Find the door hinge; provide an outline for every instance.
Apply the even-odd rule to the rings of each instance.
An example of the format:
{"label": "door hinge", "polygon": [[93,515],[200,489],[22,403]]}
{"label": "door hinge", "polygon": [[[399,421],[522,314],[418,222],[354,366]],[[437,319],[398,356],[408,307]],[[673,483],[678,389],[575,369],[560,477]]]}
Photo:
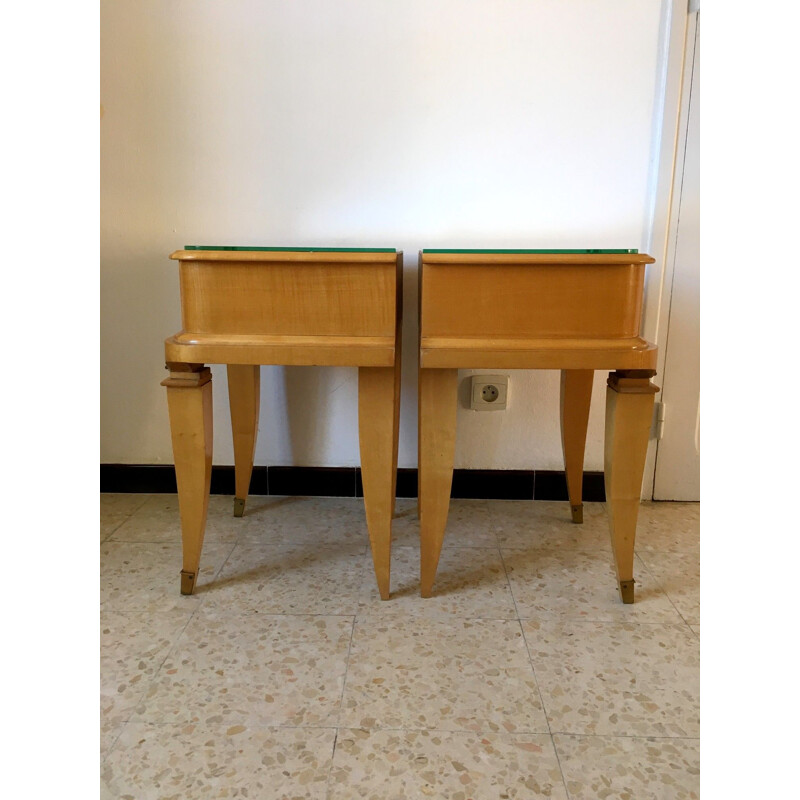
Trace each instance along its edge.
{"label": "door hinge", "polygon": [[655,439],[660,440],[663,438],[666,413],[666,404],[663,402],[657,402],[655,405],[656,433]]}

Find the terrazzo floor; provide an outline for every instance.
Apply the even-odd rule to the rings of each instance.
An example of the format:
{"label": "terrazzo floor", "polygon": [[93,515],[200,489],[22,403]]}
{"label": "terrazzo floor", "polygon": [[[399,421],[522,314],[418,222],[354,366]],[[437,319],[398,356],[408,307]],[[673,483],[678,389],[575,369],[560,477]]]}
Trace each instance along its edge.
{"label": "terrazzo floor", "polygon": [[699,797],[699,504],[660,503],[642,504],[636,545],[636,604],[623,607],[617,596],[604,504],[586,504],[583,526],[571,524],[566,502],[453,500],[433,598],[419,598],[416,500],[398,500],[394,525],[391,600],[380,601],[374,579],[361,499],[250,497],[244,518],[233,518],[231,496],[212,496],[198,586],[191,598],[179,595],[180,533],[176,495],[101,494],[101,799],[182,800],[217,798],[347,800],[358,797],[379,800],[519,800],[523,798],[665,800]]}

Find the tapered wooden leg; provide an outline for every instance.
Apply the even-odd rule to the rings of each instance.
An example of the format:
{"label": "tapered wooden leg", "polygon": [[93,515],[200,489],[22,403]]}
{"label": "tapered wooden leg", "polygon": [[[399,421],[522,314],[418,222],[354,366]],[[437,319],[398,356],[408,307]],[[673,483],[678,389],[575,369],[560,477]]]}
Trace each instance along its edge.
{"label": "tapered wooden leg", "polygon": [[171,377],[161,383],[166,387],[177,484],[183,547],[183,568],[181,572],[181,594],[191,595],[195,587],[199,566],[208,508],[211,472],[213,432],[211,372],[202,365],[168,364]]}
{"label": "tapered wooden leg", "polygon": [[457,404],[457,369],[419,369],[419,453],[418,457],[421,565],[421,597],[431,597],[446,527],[452,481],[455,447]]}
{"label": "tapered wooden leg", "polygon": [[359,435],[362,479],[366,516],[375,573],[381,599],[389,599],[390,581],[391,528],[396,474],[395,417],[395,367],[360,367],[359,372]]}
{"label": "tapered wooden leg", "polygon": [[393,470],[392,499],[392,517],[394,517],[396,502],[397,466],[398,462],[399,442],[400,409],[401,387],[401,369],[400,336],[396,336],[396,350],[394,370],[394,406],[393,429],[393,454],[392,458]]}
{"label": "tapered wooden leg", "polygon": [[659,388],[649,382],[655,372],[651,370],[616,371],[609,376],[606,401],[605,444],[605,479],[606,501],[620,596],[623,603],[634,603],[633,567],[635,535],[641,496],[641,490],[655,395]]}
{"label": "tapered wooden leg", "polygon": [[418,439],[418,467],[417,471],[418,475],[417,502],[417,517],[421,521],[422,498],[423,490],[420,474],[420,468],[419,459],[422,452],[422,429],[421,425],[422,413],[421,385],[420,381],[421,369],[418,369],[417,404],[418,408],[417,423]]}
{"label": "tapered wooden leg", "polygon": [[239,517],[243,516],[246,500],[248,495],[253,466],[258,425],[260,402],[260,365],[231,365],[227,367],[229,397],[232,426],[235,469],[235,483],[234,516]]}
{"label": "tapered wooden leg", "polygon": [[583,523],[582,483],[585,449],[593,381],[593,370],[577,369],[561,370],[560,410],[562,443],[568,492],[572,518],[575,523]]}

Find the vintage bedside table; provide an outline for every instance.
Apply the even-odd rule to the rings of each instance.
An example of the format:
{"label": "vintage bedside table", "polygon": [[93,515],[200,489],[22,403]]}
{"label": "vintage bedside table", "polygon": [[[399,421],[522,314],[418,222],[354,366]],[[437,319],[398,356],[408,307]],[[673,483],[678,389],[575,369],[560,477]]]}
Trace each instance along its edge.
{"label": "vintage bedside table", "polygon": [[166,340],[167,392],[182,531],[183,559],[180,593],[191,594],[195,586],[207,517],[212,457],[212,401],[210,364],[227,364],[235,466],[234,516],[243,514],[252,471],[259,413],[261,364],[355,366],[359,368],[359,434],[365,510],[375,572],[381,598],[389,597],[391,528],[394,503],[398,446],[402,289],[402,253],[390,249],[188,247],[169,256],[179,262],[182,330]]}
{"label": "vintage bedside table", "polygon": [[634,250],[424,250],[420,251],[419,471],[419,505],[421,532],[421,595],[431,596],[446,526],[454,460],[457,401],[457,369],[561,369],[561,431],[572,521],[582,523],[582,482],[584,453],[594,370],[610,370],[607,388],[604,461],[607,509],[620,595],[624,603],[634,602],[633,554],[640,495],[656,388],[650,380],[655,374],[657,348],[639,336],[642,307],[645,265],[655,260]]}

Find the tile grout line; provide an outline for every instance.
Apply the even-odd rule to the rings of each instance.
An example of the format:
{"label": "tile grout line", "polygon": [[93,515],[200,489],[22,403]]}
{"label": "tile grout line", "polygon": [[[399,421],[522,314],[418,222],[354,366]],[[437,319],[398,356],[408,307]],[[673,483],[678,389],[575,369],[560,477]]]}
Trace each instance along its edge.
{"label": "tile grout line", "polygon": [[333,743],[331,753],[331,757],[325,789],[325,799],[329,800],[331,792],[331,781],[340,726],[341,716],[346,688],[347,678],[349,670],[353,639],[359,611],[361,606],[361,597],[365,582],[365,575],[368,571],[367,564],[372,560],[366,556],[371,555],[371,545],[369,543],[361,557],[361,573],[357,591],[355,612],[352,616],[351,636],[349,641],[342,684],[342,688],[337,716]]}
{"label": "tile grout line", "polygon": [[[156,666],[150,679],[142,688],[141,692],[136,701],[132,704],[124,722],[121,726],[117,735],[101,760],[101,764],[105,762],[108,757],[113,751],[123,733],[130,723],[137,707],[144,697],[148,690],[154,683],[164,665],[174,651],[181,637],[192,620],[195,616],[202,605],[202,602],[195,604],[195,607],[189,615],[184,625],[179,628],[176,633],[161,662]],[[131,609],[129,613],[139,613]],[[124,610],[116,613],[126,614]]]}
{"label": "tile grout line", "polygon": [[519,626],[528,659],[540,699],[541,706],[544,714],[549,736],[558,765],[566,795],[568,800],[570,800],[570,795],[557,748],[556,748],[547,710],[545,705],[543,696],[530,653],[530,651],[514,593],[503,554],[499,547],[501,560],[517,615],[517,623]]}
{"label": "tile grout line", "polygon": [[636,740],[644,740],[685,741],[700,741],[700,736],[693,737],[691,736],[669,736],[647,735],[621,734],[615,734],[611,733],[607,734],[600,733],[596,734],[577,733],[566,731],[554,731],[555,735],[589,738],[631,739]]}
{"label": "tile grout line", "polygon": [[109,541],[109,540],[129,519],[129,517],[120,521],[113,529],[106,533],[105,537],[101,539],[100,543],[103,544]]}
{"label": "tile grout line", "polygon": [[[108,749],[100,763],[104,763],[107,757],[112,753],[124,731],[130,723],[138,705],[144,697],[148,690],[155,682],[163,666],[177,647],[180,639],[203,605],[205,598],[201,598],[189,615],[185,623],[177,632],[163,659],[154,670],[152,678],[144,685],[142,691],[137,700],[131,707],[130,711],[113,742]],[[219,575],[235,549],[238,543],[234,543],[219,569],[214,574],[212,580]],[[130,609],[130,613],[136,613],[134,609]],[[125,613],[124,608],[120,613]]]}
{"label": "tile grout line", "polygon": [[[557,612],[548,611],[540,612],[537,616],[527,617],[519,619],[554,619],[616,624],[655,625],[685,625],[691,627],[691,625],[680,612],[662,585],[662,581],[658,579],[639,554],[635,552],[635,559],[639,561],[646,574],[652,579],[652,583],[661,593],[678,616],[679,620],[657,620],[653,621],[643,620],[629,620],[622,617],[618,619],[596,619],[588,617],[573,617]],[[506,552],[513,551],[529,553],[534,552],[560,552],[559,547],[537,546],[528,548],[520,547],[505,547]],[[578,548],[571,551],[577,554],[594,555],[600,552],[600,549]],[[504,550],[501,545],[501,556]]]}
{"label": "tile grout line", "polygon": [[[268,724],[257,723],[248,725],[248,729],[259,730],[299,730],[320,731],[324,730],[339,731],[353,730],[368,733],[399,733],[404,732],[413,733],[450,734],[460,736],[493,736],[511,739],[522,737],[551,735],[545,731],[528,730],[500,731],[488,729],[465,729],[399,727],[385,727],[365,728],[356,726]],[[552,735],[558,735],[585,738],[599,738],[620,739],[697,742],[701,740],[701,736],[670,736],[651,734],[636,734],[595,733],[591,734],[554,730]],[[205,723],[207,724],[168,721],[164,722],[144,720],[132,724],[138,724],[155,727],[179,727],[193,723],[196,727],[221,728],[229,723]]]}
{"label": "tile grout line", "polygon": [[337,742],[340,727],[341,715],[346,687],[347,677],[349,669],[352,646],[356,622],[356,613],[352,617],[351,635],[348,645],[348,650],[346,658],[346,664],[343,679],[338,711],[336,719],[336,723],[333,747],[331,753],[331,759],[326,782],[326,800],[330,797],[331,785],[331,779]]}
{"label": "tile grout line", "polygon": [[[114,527],[112,531],[100,542],[104,543],[107,541],[118,531],[125,525],[132,520],[133,517],[152,499],[153,495],[149,494],[143,494],[140,502],[129,514],[125,515],[118,525]],[[102,518],[102,508],[101,510],[101,520]]]}
{"label": "tile grout line", "polygon": [[618,619],[607,619],[572,616],[555,612],[542,612],[539,616],[521,617],[519,618],[521,622],[530,621],[565,624],[570,623],[591,623],[601,625],[657,626],[662,626],[679,628],[683,628],[685,623],[682,620],[658,621],[627,620],[622,617]]}
{"label": "tile grout line", "polygon": [[331,753],[331,757],[325,789],[325,800],[330,800],[331,786],[330,782],[331,780],[334,760],[336,749],[336,745],[338,741],[339,729],[338,727],[334,729],[334,738]]}
{"label": "tile grout line", "polygon": [[[131,520],[135,513],[143,506],[147,499],[147,498],[130,514],[123,516],[119,523],[108,532],[105,537],[101,539],[101,544],[105,543],[118,531]],[[102,511],[101,513],[101,525],[102,523]]]}
{"label": "tile grout line", "polygon": [[689,628],[690,632],[699,638],[699,637],[691,627],[691,625],[677,607],[670,596],[664,588],[663,583],[647,565],[645,561],[637,553],[637,556],[641,562],[641,563],[653,580],[654,584],[660,589],[684,624]]}

